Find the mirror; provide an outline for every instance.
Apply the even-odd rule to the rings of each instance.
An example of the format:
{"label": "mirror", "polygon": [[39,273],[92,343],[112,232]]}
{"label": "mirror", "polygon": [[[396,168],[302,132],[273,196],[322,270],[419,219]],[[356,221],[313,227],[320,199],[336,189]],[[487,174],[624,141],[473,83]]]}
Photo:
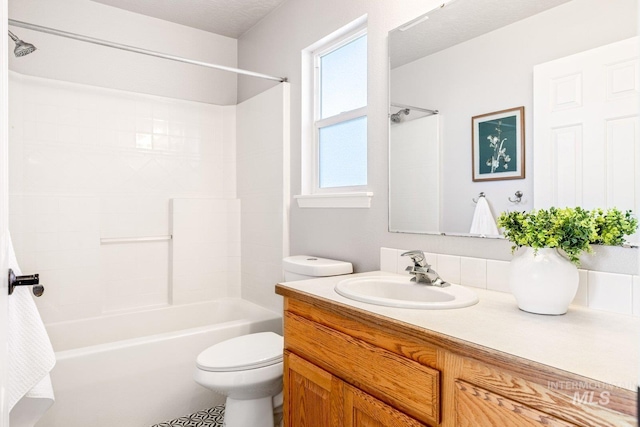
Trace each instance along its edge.
{"label": "mirror", "polygon": [[[499,237],[488,227],[472,227],[476,206],[480,221],[488,207],[494,219],[505,210],[527,210],[551,206],[615,207],[637,211],[640,189],[634,184],[640,177],[640,155],[637,150],[638,118],[637,56],[603,60],[608,73],[602,80],[608,98],[617,98],[633,111],[620,114],[618,106],[606,107],[594,115],[601,104],[582,88],[593,88],[588,71],[570,68],[577,63],[588,67],[586,53],[634,37],[637,31],[636,0],[609,2],[597,0],[454,0],[389,32],[390,72],[389,205],[389,230],[394,232],[429,233]],[[594,134],[600,145],[592,147]]]}

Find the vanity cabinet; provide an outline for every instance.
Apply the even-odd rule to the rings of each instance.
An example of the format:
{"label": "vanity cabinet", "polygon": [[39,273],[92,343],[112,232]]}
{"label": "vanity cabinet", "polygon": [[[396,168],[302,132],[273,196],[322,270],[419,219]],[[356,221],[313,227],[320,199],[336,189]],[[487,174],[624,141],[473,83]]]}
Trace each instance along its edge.
{"label": "vanity cabinet", "polygon": [[285,427],[372,427],[401,426],[536,427],[543,426],[635,427],[635,405],[636,393],[580,377],[561,370],[516,357],[358,309],[293,291],[279,285],[277,292],[285,296],[284,331],[285,340],[284,377]]}

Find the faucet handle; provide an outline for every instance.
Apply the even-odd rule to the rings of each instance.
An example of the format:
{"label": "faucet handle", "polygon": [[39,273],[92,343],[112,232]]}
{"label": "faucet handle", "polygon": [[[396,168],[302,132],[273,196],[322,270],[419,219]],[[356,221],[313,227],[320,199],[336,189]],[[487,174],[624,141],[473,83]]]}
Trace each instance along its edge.
{"label": "faucet handle", "polygon": [[430,267],[427,262],[424,255],[423,251],[419,250],[411,250],[413,251],[408,251],[401,254],[401,256],[409,256],[412,260],[416,268],[417,267],[425,267],[429,268]]}

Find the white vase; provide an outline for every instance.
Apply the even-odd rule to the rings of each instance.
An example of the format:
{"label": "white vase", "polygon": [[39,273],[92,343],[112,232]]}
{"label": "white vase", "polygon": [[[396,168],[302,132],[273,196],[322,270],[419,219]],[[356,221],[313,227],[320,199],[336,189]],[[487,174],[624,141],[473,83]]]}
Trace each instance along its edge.
{"label": "white vase", "polygon": [[553,315],[560,315],[566,313],[569,305],[573,301],[578,288],[579,276],[577,267],[559,253],[556,249],[546,248],[538,249],[536,254],[531,247],[521,247],[516,255],[510,263],[509,280],[510,290],[515,297],[520,309],[531,313]]}

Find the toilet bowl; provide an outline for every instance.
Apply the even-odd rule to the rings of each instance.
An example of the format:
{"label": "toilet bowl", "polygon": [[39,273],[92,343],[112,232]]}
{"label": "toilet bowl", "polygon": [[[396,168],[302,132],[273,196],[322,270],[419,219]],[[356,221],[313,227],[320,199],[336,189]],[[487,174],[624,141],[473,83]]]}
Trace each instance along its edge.
{"label": "toilet bowl", "polygon": [[[281,414],[282,410],[283,368],[283,356],[284,342],[283,337],[272,332],[264,332],[246,335],[230,339],[209,347],[198,355],[194,377],[196,382],[206,388],[226,396],[224,427],[274,427],[274,413]],[[283,265],[286,280],[291,281],[345,274],[353,272],[351,263],[303,255],[284,258]]]}
{"label": "toilet bowl", "polygon": [[225,412],[225,427],[273,427],[274,401],[281,405],[283,366],[283,337],[271,331],[241,336],[211,346],[198,355],[194,379],[199,384],[226,397]]}

